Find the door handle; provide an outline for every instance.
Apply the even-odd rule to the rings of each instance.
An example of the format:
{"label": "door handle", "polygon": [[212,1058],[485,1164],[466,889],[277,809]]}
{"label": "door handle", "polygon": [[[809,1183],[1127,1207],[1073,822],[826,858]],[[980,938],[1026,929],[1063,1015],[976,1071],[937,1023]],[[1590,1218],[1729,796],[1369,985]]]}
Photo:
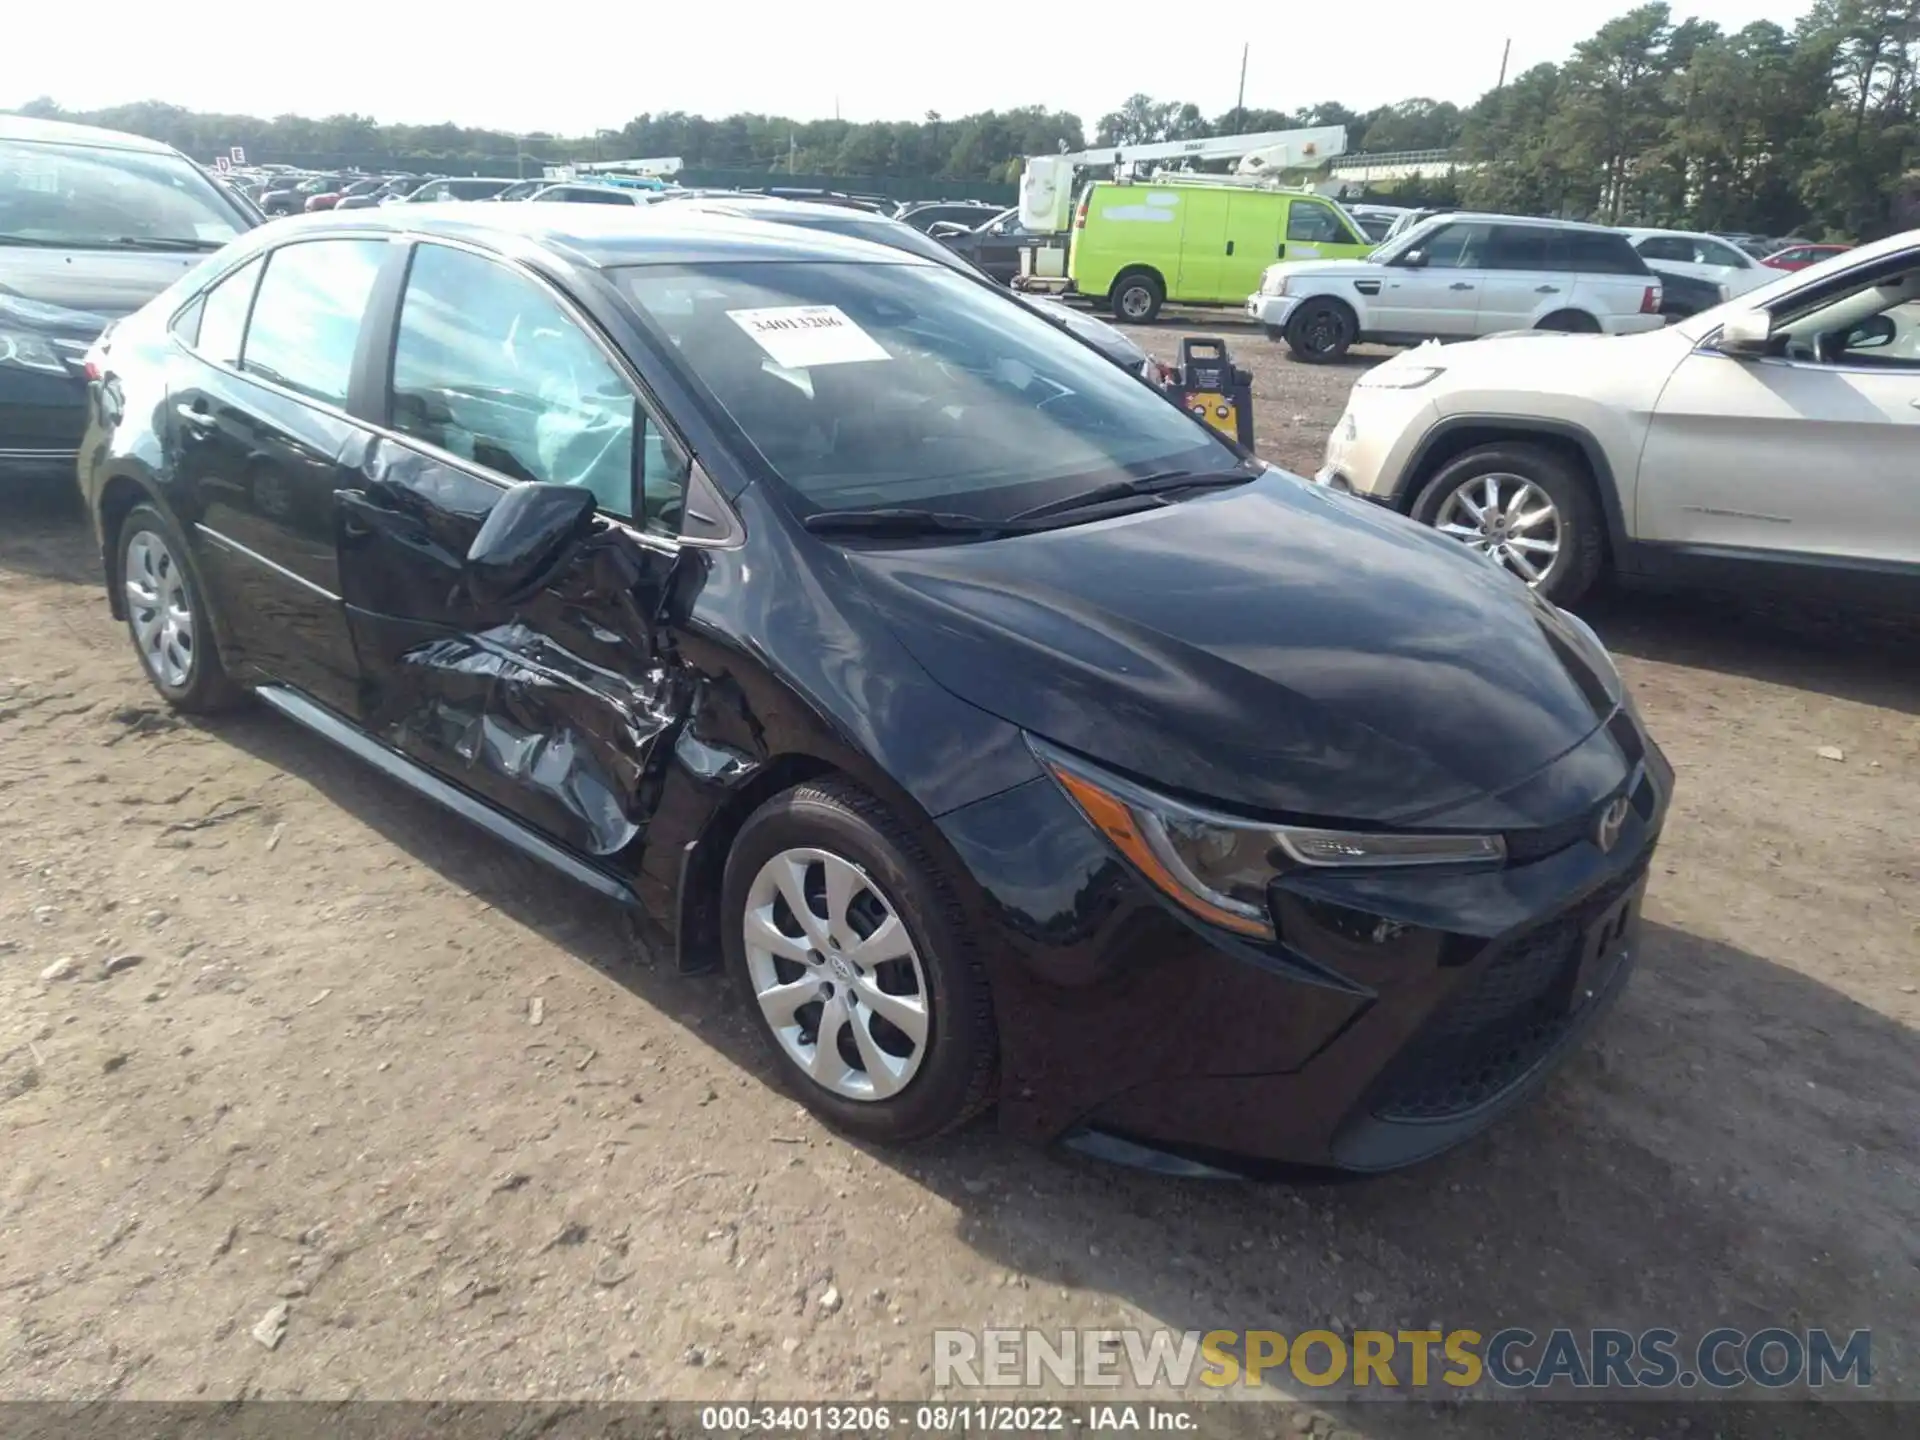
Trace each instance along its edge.
{"label": "door handle", "polygon": [[1466,282],[1455,282],[1448,287],[1453,291],[1470,291],[1475,287],[1471,284]]}
{"label": "door handle", "polygon": [[175,407],[176,413],[182,421],[197,429],[210,429],[216,424],[215,418],[203,408],[187,402],[180,402]]}
{"label": "door handle", "polygon": [[1541,294],[1554,294],[1559,293],[1559,287],[1552,285],[1543,285],[1536,288],[1536,293]]}
{"label": "door handle", "polygon": [[1226,242],[1226,254],[1230,256],[1234,254],[1235,243],[1232,239]]}
{"label": "door handle", "polygon": [[1283,242],[1276,246],[1276,259],[1284,259],[1286,248],[1286,244]]}

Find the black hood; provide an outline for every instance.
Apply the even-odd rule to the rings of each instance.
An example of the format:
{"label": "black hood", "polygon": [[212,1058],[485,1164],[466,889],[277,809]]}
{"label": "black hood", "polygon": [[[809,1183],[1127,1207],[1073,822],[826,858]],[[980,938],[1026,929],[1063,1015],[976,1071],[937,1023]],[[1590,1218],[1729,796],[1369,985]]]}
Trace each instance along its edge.
{"label": "black hood", "polygon": [[1011,723],[1163,789],[1240,812],[1402,824],[1508,790],[1576,747],[1614,710],[1612,669],[1561,618],[1513,579],[1452,541],[1373,507],[1273,472],[1254,484],[1119,518],[979,544],[851,554],[852,564],[902,642],[942,687]]}
{"label": "black hood", "polygon": [[62,323],[51,311],[71,312],[74,317],[60,333],[84,333],[90,341],[109,322],[131,314],[208,257],[203,252],[155,253],[77,249],[73,250],[0,246],[0,309],[11,299],[27,303],[16,308],[43,317],[32,327],[48,334]]}

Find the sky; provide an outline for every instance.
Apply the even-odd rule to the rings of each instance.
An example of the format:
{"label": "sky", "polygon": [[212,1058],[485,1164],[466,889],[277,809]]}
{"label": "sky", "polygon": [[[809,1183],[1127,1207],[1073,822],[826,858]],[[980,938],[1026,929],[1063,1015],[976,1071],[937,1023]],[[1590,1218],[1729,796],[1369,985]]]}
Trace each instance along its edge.
{"label": "sky", "polygon": [[[550,8],[399,0],[333,0],[296,10],[254,0],[196,0],[186,8],[143,0],[92,0],[83,8],[89,43],[76,44],[70,10],[13,0],[24,12],[7,20],[9,59],[0,60],[0,108],[45,95],[74,110],[155,98],[192,109],[252,115],[362,113],[384,122],[440,123],[571,134],[617,128],[639,113],[680,110],[714,116],[741,111],[861,121],[911,119],[1033,104],[1076,112],[1089,127],[1133,92],[1192,102],[1214,115],[1234,104],[1243,42],[1250,46],[1245,95],[1249,107],[1285,109],[1332,99],[1361,110],[1417,95],[1468,104],[1496,82],[1504,39],[1512,38],[1511,75],[1543,61],[1558,62],[1630,0],[1480,0],[1471,6],[1422,0],[1225,5],[1196,25],[1160,0],[1055,0],[1049,7],[901,4],[896,0],[734,0],[726,5],[577,0]],[[1750,0],[1675,0],[1673,11],[1735,27],[1765,17],[1787,24],[1806,6]]]}

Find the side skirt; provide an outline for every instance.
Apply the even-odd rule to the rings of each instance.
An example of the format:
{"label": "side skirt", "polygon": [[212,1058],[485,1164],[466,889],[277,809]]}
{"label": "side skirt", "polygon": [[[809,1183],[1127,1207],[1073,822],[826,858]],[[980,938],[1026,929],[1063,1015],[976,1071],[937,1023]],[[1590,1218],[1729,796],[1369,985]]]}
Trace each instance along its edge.
{"label": "side skirt", "polygon": [[262,685],[253,692],[267,705],[517,850],[593,891],[633,908],[643,908],[639,897],[629,883],[580,859],[521,822],[443,780],[409,758],[377,742],[341,718],[297,692],[281,685]]}

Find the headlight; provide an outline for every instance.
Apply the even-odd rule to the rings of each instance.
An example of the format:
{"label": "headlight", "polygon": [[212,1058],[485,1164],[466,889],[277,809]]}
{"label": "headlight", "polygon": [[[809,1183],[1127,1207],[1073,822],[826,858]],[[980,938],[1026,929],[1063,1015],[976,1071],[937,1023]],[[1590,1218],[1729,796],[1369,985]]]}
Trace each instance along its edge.
{"label": "headlight", "polygon": [[63,375],[69,374],[67,366],[51,344],[41,336],[30,332],[0,330],[0,366],[11,366],[39,372]]}
{"label": "headlight", "polygon": [[1265,895],[1270,881],[1293,869],[1354,869],[1497,863],[1505,860],[1505,842],[1501,836],[1450,833],[1394,834],[1269,825],[1201,810],[1156,794],[1028,736],[1035,755],[1085,815],[1157,889],[1194,916],[1238,933],[1263,938],[1275,936]]}
{"label": "headlight", "polygon": [[1398,366],[1386,364],[1364,373],[1355,380],[1355,388],[1411,389],[1425,385],[1444,373],[1444,367],[1432,366]]}
{"label": "headlight", "polygon": [[1278,297],[1287,295],[1288,278],[1285,274],[1269,271],[1263,275],[1261,289],[1263,294]]}

